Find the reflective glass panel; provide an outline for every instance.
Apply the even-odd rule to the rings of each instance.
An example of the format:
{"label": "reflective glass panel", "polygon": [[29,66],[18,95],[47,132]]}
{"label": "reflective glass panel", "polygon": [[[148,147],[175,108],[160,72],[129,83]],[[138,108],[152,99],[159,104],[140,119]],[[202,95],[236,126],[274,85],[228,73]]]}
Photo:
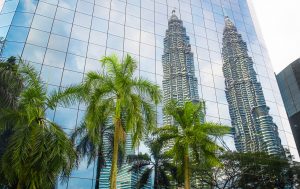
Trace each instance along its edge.
{"label": "reflective glass panel", "polygon": [[31,29],[29,33],[29,35],[27,41],[27,42],[38,46],[45,47],[47,46],[48,41],[49,37],[49,33],[41,31],[35,29]]}
{"label": "reflective glass panel", "polygon": [[68,54],[66,59],[65,66],[64,68],[70,70],[79,72],[83,72],[84,70],[85,62],[85,58],[83,57],[70,54]]}
{"label": "reflective glass panel", "polygon": [[56,20],[55,20],[53,24],[52,30],[51,32],[55,34],[63,36],[68,37],[70,36],[71,30],[72,25],[62,21]]}
{"label": "reflective glass panel", "polygon": [[74,15],[74,11],[69,10],[64,8],[58,7],[57,9],[56,16],[55,18],[59,20],[66,21],[64,22],[72,23],[73,21]]}
{"label": "reflective glass panel", "polygon": [[49,46],[47,47],[52,49],[61,51],[66,52],[67,50],[69,39],[69,38],[64,37],[57,35],[55,35],[51,34],[48,45]]}
{"label": "reflective glass panel", "polygon": [[48,32],[50,32],[52,25],[53,19],[52,19],[42,16],[36,14],[34,17],[32,25],[33,28]]}
{"label": "reflective glass panel", "polygon": [[87,43],[85,42],[73,39],[70,39],[69,47],[68,48],[68,52],[81,56],[86,56],[87,47]]}
{"label": "reflective glass panel", "polygon": [[60,84],[62,73],[62,69],[52,67],[44,65],[42,68],[41,75],[42,78],[44,82],[55,85],[59,86]]}
{"label": "reflective glass panel", "polygon": [[49,49],[48,49],[45,56],[44,64],[56,67],[63,68],[64,66],[65,59],[66,53],[64,53],[62,52]]}
{"label": "reflective glass panel", "polygon": [[33,16],[33,14],[25,13],[16,12],[13,19],[12,24],[13,25],[18,26],[29,27],[31,23]]}
{"label": "reflective glass panel", "polygon": [[38,5],[36,12],[36,14],[40,14],[40,15],[52,18],[54,18],[56,11],[56,6],[52,5],[51,5],[47,3],[40,2]]}
{"label": "reflective glass panel", "polygon": [[25,42],[28,34],[29,30],[28,28],[20,27],[11,26],[8,33],[6,40],[9,41],[21,42]]}

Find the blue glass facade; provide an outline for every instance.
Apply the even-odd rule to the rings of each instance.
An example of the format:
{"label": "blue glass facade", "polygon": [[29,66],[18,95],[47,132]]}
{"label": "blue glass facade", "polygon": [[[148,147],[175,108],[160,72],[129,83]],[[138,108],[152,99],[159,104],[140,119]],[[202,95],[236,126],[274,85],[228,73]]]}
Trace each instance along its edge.
{"label": "blue glass facade", "polygon": [[[248,46],[249,56],[253,58],[254,66],[258,80],[261,84],[266,101],[266,105],[270,108],[270,114],[277,126],[283,147],[288,148],[297,160],[300,160],[271,64],[264,44],[255,20],[250,1],[242,0],[38,0],[5,0],[0,15],[0,37],[4,37],[6,41],[2,57],[16,56],[20,55],[34,66],[50,89],[56,89],[81,82],[86,72],[101,69],[98,61],[101,56],[116,53],[121,57],[126,53],[132,54],[139,62],[137,75],[149,79],[162,87],[163,76],[162,57],[164,50],[164,39],[172,10],[176,9],[176,14],[183,24],[189,37],[198,86],[199,99],[205,99],[207,107],[207,120],[232,125],[225,93],[225,81],[222,70],[223,61],[221,55],[222,40],[224,25],[224,15],[228,16],[234,23]],[[79,124],[84,114],[85,107],[81,103],[70,107],[58,107],[54,112],[48,112],[48,118],[53,119],[69,133]],[[79,169],[75,171],[67,184],[58,186],[58,188],[92,188],[95,176],[94,172],[95,168],[91,166],[87,169],[86,163],[82,162]],[[157,121],[158,125],[163,125],[162,104],[157,107],[158,117]],[[229,147],[234,149],[233,137],[229,136],[223,139]]]}

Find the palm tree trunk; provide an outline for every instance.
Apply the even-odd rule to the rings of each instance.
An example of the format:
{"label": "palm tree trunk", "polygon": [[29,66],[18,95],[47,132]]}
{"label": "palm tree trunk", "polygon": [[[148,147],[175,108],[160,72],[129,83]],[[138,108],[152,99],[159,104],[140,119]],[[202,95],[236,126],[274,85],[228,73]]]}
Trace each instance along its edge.
{"label": "palm tree trunk", "polygon": [[20,180],[19,180],[17,185],[17,189],[22,189],[22,185]]}
{"label": "palm tree trunk", "polygon": [[119,123],[119,124],[116,124],[116,125],[114,129],[114,134],[113,149],[113,153],[111,169],[110,182],[110,189],[116,189],[117,170],[118,153],[118,146],[119,132],[119,128],[120,122],[120,120],[116,121],[116,123]]}
{"label": "palm tree trunk", "polygon": [[184,161],[184,189],[190,189],[190,176],[189,163],[189,159],[188,148],[187,146],[185,150]]}
{"label": "palm tree trunk", "polygon": [[158,189],[158,170],[156,164],[154,167],[154,189]]}
{"label": "palm tree trunk", "polygon": [[120,100],[117,100],[116,106],[115,117],[114,137],[113,146],[113,153],[111,169],[110,182],[110,189],[116,189],[117,173],[118,152],[119,138],[120,137],[119,135],[121,127],[121,109]]}
{"label": "palm tree trunk", "polygon": [[101,151],[99,151],[103,149],[100,148],[100,145],[98,149],[97,165],[96,174],[96,178],[95,189],[99,189],[100,178],[101,168],[101,157],[102,159],[101,155]]}

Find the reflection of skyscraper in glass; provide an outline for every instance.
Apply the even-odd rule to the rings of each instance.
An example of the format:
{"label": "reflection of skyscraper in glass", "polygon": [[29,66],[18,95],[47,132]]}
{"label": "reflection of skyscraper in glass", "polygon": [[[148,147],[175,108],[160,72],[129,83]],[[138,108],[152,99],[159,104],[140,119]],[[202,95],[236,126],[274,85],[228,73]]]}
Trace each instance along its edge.
{"label": "reflection of skyscraper in glass", "polygon": [[257,151],[264,151],[270,154],[278,154],[282,153],[282,147],[281,142],[278,136],[277,126],[273,122],[272,118],[269,114],[269,107],[267,107],[261,85],[258,81],[256,75],[251,57],[249,57],[246,43],[243,40],[240,34],[238,33],[236,28],[229,18],[225,18],[225,28],[223,34],[223,43],[222,54],[224,63],[223,67],[223,71],[225,79],[226,89],[226,96],[229,106],[232,125],[235,130],[235,142],[237,150],[242,152]]}
{"label": "reflection of skyscraper in glass", "polygon": [[[193,54],[191,51],[191,47],[189,43],[189,38],[186,34],[186,30],[183,26],[182,20],[181,22],[175,14],[175,11],[173,11],[168,23],[168,27],[164,41],[164,53],[162,57],[163,71],[164,75],[163,80],[164,104],[165,103],[172,99],[178,100],[181,104],[186,100],[199,101],[199,98],[197,84],[197,79],[195,76],[195,71],[193,58]],[[164,115],[164,124],[171,124],[171,118]]]}

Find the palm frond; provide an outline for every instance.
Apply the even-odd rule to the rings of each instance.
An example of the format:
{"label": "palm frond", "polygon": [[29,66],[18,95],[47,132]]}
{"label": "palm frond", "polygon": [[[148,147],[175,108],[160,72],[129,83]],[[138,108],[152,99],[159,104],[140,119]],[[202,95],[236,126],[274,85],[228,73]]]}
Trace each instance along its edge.
{"label": "palm frond", "polygon": [[104,67],[107,74],[111,76],[119,76],[123,75],[121,68],[121,63],[120,65],[119,60],[117,56],[118,55],[113,54],[109,56],[105,56],[99,61],[101,62],[103,67]]}
{"label": "palm frond", "polygon": [[152,169],[148,168],[145,168],[145,170],[143,172],[136,185],[137,188],[140,189],[144,187],[149,181],[149,180],[151,177]]}

